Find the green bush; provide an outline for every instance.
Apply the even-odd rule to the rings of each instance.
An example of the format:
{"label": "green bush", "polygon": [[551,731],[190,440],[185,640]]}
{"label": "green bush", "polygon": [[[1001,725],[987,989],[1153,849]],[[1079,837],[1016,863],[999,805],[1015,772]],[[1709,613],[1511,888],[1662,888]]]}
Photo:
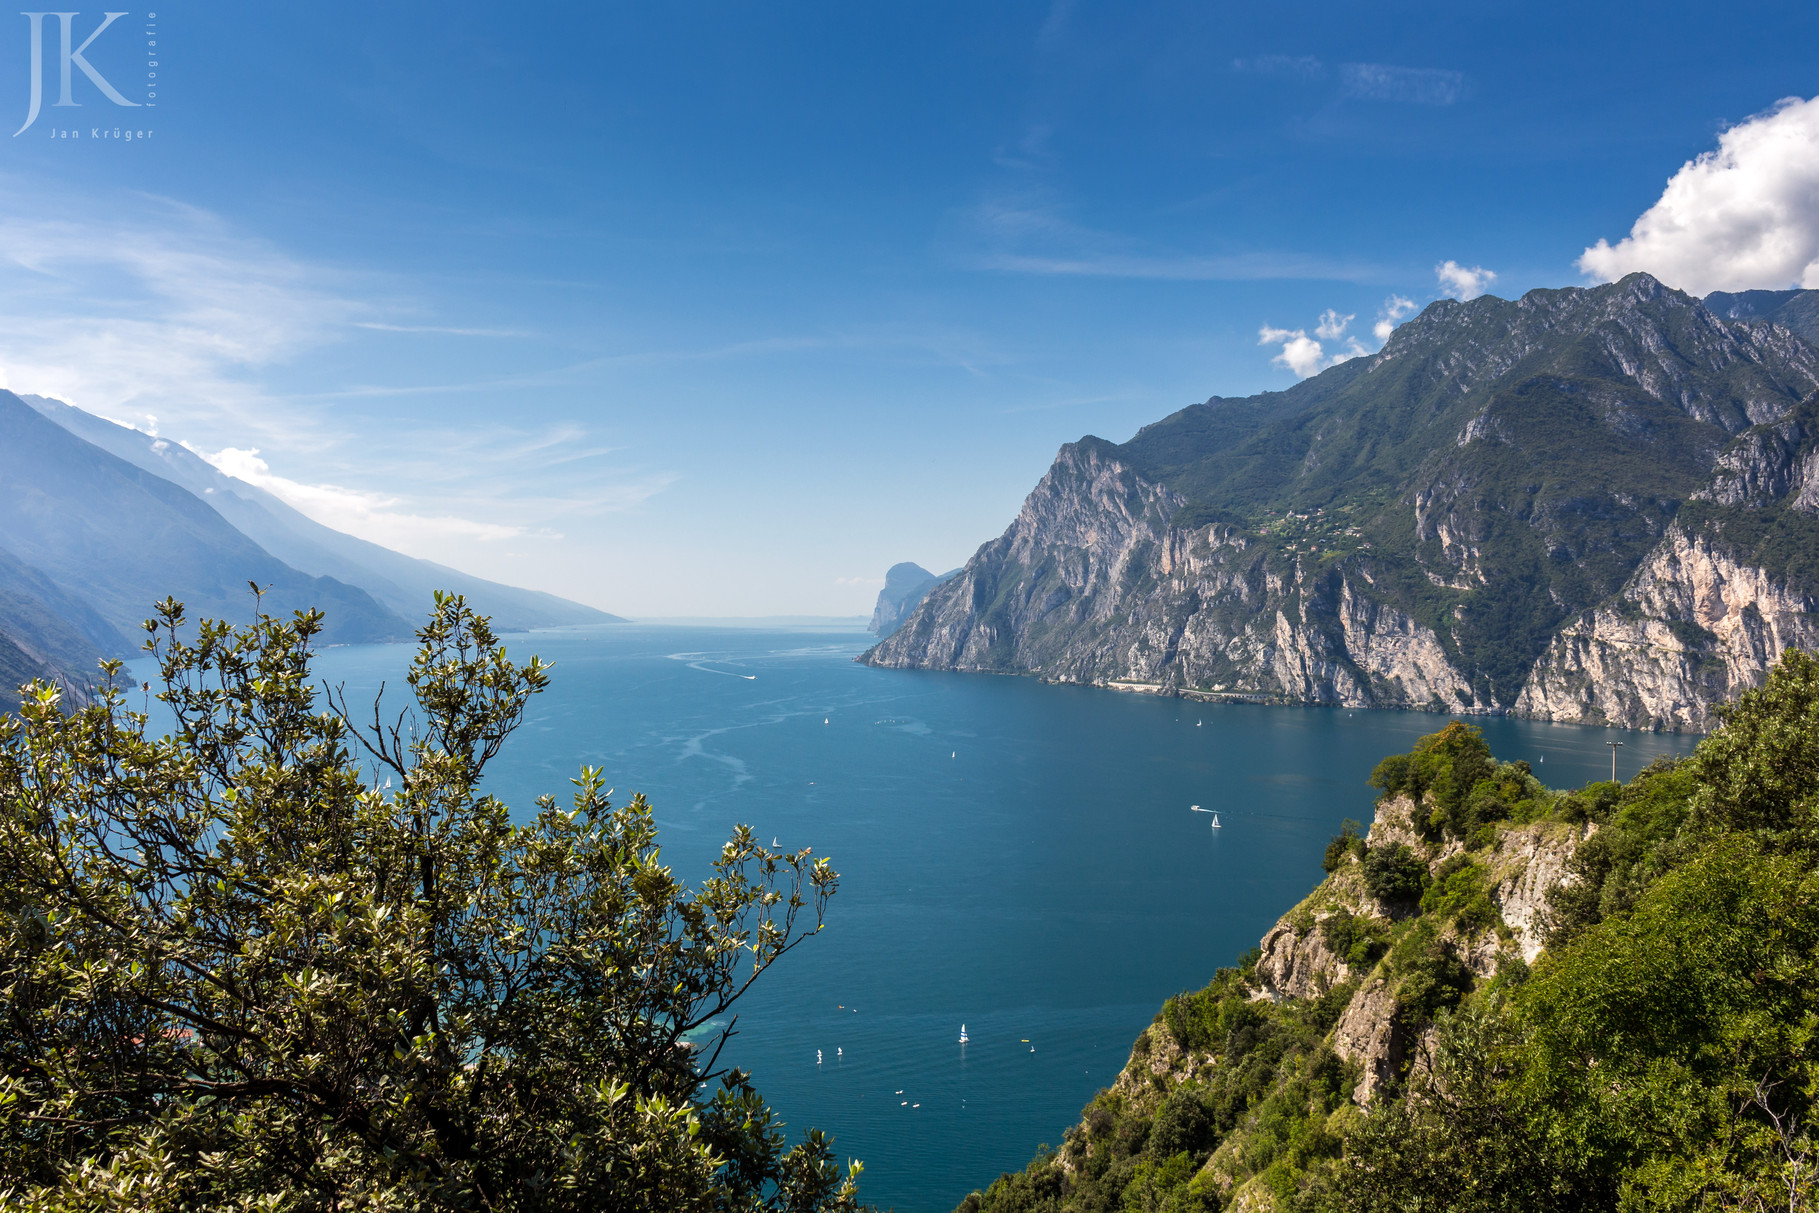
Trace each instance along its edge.
{"label": "green bush", "polygon": [[482,788],[486,770],[549,680],[537,658],[520,667],[461,598],[439,593],[406,678],[412,706],[371,720],[311,678],[321,614],[193,625],[171,600],[146,627],[160,698],[176,721],[173,736],[155,738],[116,686],[75,708],[46,683],[27,688],[19,714],[0,718],[0,1205],[9,1210],[331,1209],[552,1211],[638,1208],[855,1210],[857,1169],[837,1166],[829,1140],[812,1129],[794,1149],[744,1073],[715,1064],[750,983],[819,929],[838,878],[826,860],[769,850],[737,825],[701,885],[690,889],[661,862],[653,811],[640,795],[613,806],[601,771],[582,767],[569,808],[546,796],[521,819]]}
{"label": "green bush", "polygon": [[1497,774],[1497,765],[1480,729],[1455,720],[1438,732],[1421,738],[1409,754],[1387,757],[1374,771],[1369,782],[1387,798],[1405,794],[1429,812],[1421,823],[1432,832],[1446,831],[1456,837],[1466,837],[1474,825],[1467,811],[1468,801],[1480,782]]}
{"label": "green bush", "polygon": [[1363,861],[1364,880],[1368,892],[1379,901],[1391,905],[1418,903],[1428,881],[1427,864],[1404,843],[1395,843],[1385,846],[1372,847],[1366,854]]}
{"label": "green bush", "polygon": [[1185,1089],[1177,1089],[1169,1095],[1157,1112],[1146,1149],[1154,1158],[1167,1158],[1183,1153],[1203,1157],[1210,1148],[1215,1136],[1215,1124],[1212,1116],[1196,1092]]}
{"label": "green bush", "polygon": [[1387,945],[1387,929],[1378,919],[1356,915],[1342,907],[1320,922],[1321,937],[1328,949],[1354,969],[1366,968],[1382,955]]}
{"label": "green bush", "polygon": [[1457,955],[1451,943],[1441,938],[1439,927],[1432,919],[1422,919],[1393,948],[1389,963],[1398,978],[1395,992],[1399,1016],[1407,1027],[1418,1028],[1431,1021],[1439,1010],[1456,1006],[1473,987],[1473,977]]}

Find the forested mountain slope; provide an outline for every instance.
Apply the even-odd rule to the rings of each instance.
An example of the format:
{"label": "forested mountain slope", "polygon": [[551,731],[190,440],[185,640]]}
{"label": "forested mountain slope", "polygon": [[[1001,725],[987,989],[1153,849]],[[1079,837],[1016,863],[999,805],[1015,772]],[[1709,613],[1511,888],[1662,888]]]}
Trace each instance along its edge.
{"label": "forested mountain slope", "polygon": [[[1810,398],[1819,386],[1819,349],[1773,318],[1728,318],[1640,273],[1601,288],[1534,291],[1517,300],[1438,301],[1395,332],[1380,353],[1341,364],[1284,392],[1193,405],[1116,445],[1091,437],[1065,447],[1016,520],[865,658],[876,665],[1009,672],[1208,696],[1523,714],[1656,728],[1707,728],[1711,706],[1758,679],[1782,647],[1819,642],[1819,460],[1809,448]],[[1770,308],[1792,313],[1805,295],[1794,291]]]}

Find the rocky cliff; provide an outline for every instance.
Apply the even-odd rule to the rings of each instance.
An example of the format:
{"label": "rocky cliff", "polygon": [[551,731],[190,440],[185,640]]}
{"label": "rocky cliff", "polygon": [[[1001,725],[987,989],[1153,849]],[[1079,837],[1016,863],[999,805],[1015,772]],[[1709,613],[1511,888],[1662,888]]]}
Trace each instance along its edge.
{"label": "rocky cliff", "polygon": [[1064,447],[1013,523],[863,659],[875,665],[999,672],[1215,699],[1500,712],[1646,728],[1705,730],[1712,705],[1755,681],[1784,646],[1811,647],[1819,630],[1819,350],[1773,319],[1727,318],[1641,274],[1607,287],[1435,304],[1395,333],[1381,353],[1338,366],[1285,392],[1194,406],[1117,445],[1090,437]]}
{"label": "rocky cliff", "polygon": [[[1345,1153],[1339,1144],[1380,1107],[1392,1108],[1432,1065],[1442,1009],[1462,1007],[1479,993],[1527,980],[1530,964],[1541,956],[1551,890],[1579,881],[1569,862],[1594,832],[1583,796],[1544,790],[1522,763],[1492,763],[1482,784],[1518,797],[1522,810],[1466,835],[1436,825],[1436,800],[1399,792],[1380,801],[1366,837],[1335,839],[1326,879],[1270,929],[1241,967],[1221,970],[1207,989],[1174,997],[1136,1041],[1125,1067],[1064,1136],[1063,1147],[961,1202],[961,1213],[1038,1208],[1081,1210],[1109,1207],[1272,1211],[1303,1207],[1308,1170]],[[1404,873],[1400,881],[1384,880],[1385,857]]]}

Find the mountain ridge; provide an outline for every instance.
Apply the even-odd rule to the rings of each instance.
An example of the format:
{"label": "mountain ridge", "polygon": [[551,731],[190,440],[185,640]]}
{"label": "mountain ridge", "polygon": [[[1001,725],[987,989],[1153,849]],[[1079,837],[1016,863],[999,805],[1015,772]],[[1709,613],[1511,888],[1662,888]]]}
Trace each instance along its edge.
{"label": "mountain ridge", "polygon": [[[1399,328],[1377,354],[1354,359],[1283,391],[1188,406],[1118,444],[1090,436],[1065,446],[1006,534],[986,546],[861,660],[883,666],[980,670],[1217,697],[1520,714],[1652,728],[1705,728],[1711,706],[1766,669],[1765,642],[1815,643],[1819,564],[1797,554],[1819,549],[1819,493],[1768,505],[1713,496],[1727,460],[1761,461],[1765,430],[1796,414],[1819,387],[1819,350],[1773,319],[1725,317],[1640,273],[1603,287],[1531,291],[1518,300],[1439,301]],[[1705,589],[1649,598],[1642,581],[1704,576]],[[1593,664],[1613,693],[1571,704]],[[1712,555],[1681,569],[1671,555],[1689,544]],[[1648,626],[1599,625],[1600,610]],[[1587,636],[1578,649],[1556,643],[1574,628]],[[1774,542],[1742,537],[1772,524]]]}
{"label": "mountain ridge", "polygon": [[408,620],[424,611],[434,589],[461,593],[500,630],[528,630],[543,627],[624,621],[621,617],[544,592],[504,585],[419,558],[408,556],[319,524],[268,491],[224,473],[181,445],[113,422],[49,397],[26,395],[19,397],[35,411],[83,440],[187,490],[207,504],[244,535],[287,564],[309,575],[331,577],[364,590],[393,612]]}

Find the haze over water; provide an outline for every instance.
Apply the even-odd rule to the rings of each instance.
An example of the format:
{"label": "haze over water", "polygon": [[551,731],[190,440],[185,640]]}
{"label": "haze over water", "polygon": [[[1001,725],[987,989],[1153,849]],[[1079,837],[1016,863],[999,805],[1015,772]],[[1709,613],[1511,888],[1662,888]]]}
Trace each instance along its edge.
{"label": "haze over water", "polygon": [[[565,799],[580,764],[601,765],[621,802],[635,789],[653,801],[666,862],[697,880],[736,821],[750,823],[763,840],[830,856],[842,879],[824,931],[781,961],[753,990],[724,1059],[747,1068],[794,1138],[811,1125],[832,1133],[839,1156],[864,1159],[863,1198],[905,1213],[938,1213],[1060,1136],[1094,1092],[1114,1079],[1135,1037],[1172,993],[1205,985],[1320,880],[1322,847],[1346,817],[1370,820],[1369,770],[1447,720],[1430,714],[1211,705],[997,677],[874,670],[852,663],[872,638],[859,631],[625,625],[511,638],[518,660],[536,652],[554,663],[553,683],[492,769],[489,787],[527,818],[539,792]],[[1623,741],[1618,770],[1625,779],[1657,754],[1689,752],[1696,739],[1478,718],[1499,758],[1527,758],[1544,781],[1559,788],[1610,775],[1609,739]],[[409,647],[345,647],[322,652],[316,671],[360,700],[385,679],[400,689]],[[1219,832],[1191,804],[1219,810]]]}

